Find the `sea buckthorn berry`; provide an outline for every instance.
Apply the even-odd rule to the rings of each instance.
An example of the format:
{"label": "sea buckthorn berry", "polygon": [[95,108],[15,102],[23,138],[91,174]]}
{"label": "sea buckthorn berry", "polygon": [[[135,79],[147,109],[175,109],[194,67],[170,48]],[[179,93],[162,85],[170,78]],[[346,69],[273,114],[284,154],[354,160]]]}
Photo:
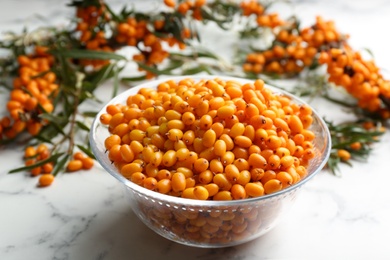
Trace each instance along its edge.
{"label": "sea buckthorn berry", "polygon": [[202,100],[204,101],[200,101],[202,102],[196,106],[195,107],[195,113],[198,117],[202,117],[202,116],[207,114],[209,111],[209,104],[208,100]]}
{"label": "sea buckthorn berry", "polygon": [[227,149],[225,141],[221,140],[217,140],[214,144],[214,151],[215,155],[219,156],[223,156],[226,152]]}
{"label": "sea buckthorn berry", "polygon": [[177,172],[172,175],[171,184],[172,190],[176,192],[181,191],[183,191],[186,187],[186,178],[184,174],[180,172]]}
{"label": "sea buckthorn berry", "polygon": [[236,136],[234,139],[234,143],[239,146],[243,148],[248,148],[252,145],[252,141],[249,137],[245,136]]}
{"label": "sea buckthorn berry", "polygon": [[233,106],[226,105],[219,108],[218,107],[217,114],[218,118],[223,119],[221,120],[229,118],[233,116],[235,112],[235,110]]}
{"label": "sea buckthorn berry", "polygon": [[190,151],[188,148],[181,148],[176,151],[176,156],[178,160],[179,161],[183,161],[187,159],[189,155]]}
{"label": "sea buckthorn berry", "polygon": [[187,130],[183,135],[182,139],[185,143],[187,145],[192,145],[194,141],[195,137],[195,132],[191,130]]}
{"label": "sea buckthorn berry", "polygon": [[221,163],[222,161],[223,166],[226,166],[233,163],[235,159],[235,156],[233,152],[228,151],[228,152],[225,153],[220,159]]}
{"label": "sea buckthorn berry", "polygon": [[52,163],[44,163],[46,164],[42,165],[42,172],[45,173],[51,173],[53,171],[54,167]]}
{"label": "sea buckthorn berry", "polygon": [[54,179],[54,175],[47,173],[42,175],[41,175],[39,179],[39,186],[44,187],[49,186],[53,183]]}
{"label": "sea buckthorn berry", "polygon": [[343,149],[339,149],[337,152],[337,156],[342,160],[344,161],[348,161],[351,157],[350,151],[349,153],[347,150]]}
{"label": "sea buckthorn berry", "polygon": [[80,160],[73,160],[69,161],[69,162],[67,166],[67,170],[71,172],[77,171],[82,169],[83,165],[82,161]]}
{"label": "sea buckthorn berry", "polygon": [[167,124],[168,129],[175,129],[184,130],[185,126],[183,122],[181,120],[177,119],[175,119],[168,121]]}
{"label": "sea buckthorn berry", "polygon": [[182,116],[182,120],[185,125],[192,125],[195,121],[195,115],[191,112],[185,112]]}
{"label": "sea buckthorn berry", "polygon": [[230,164],[225,167],[225,173],[226,177],[230,182],[234,183],[238,180],[240,173],[239,169],[233,164]]}
{"label": "sea buckthorn berry", "polygon": [[210,127],[211,129],[212,123],[213,125],[213,120],[211,116],[206,114],[206,115],[201,116],[200,120],[200,124],[199,125],[201,129],[208,130]]}
{"label": "sea buckthorn berry", "polygon": [[147,177],[143,182],[143,187],[144,187],[150,190],[155,190],[157,187],[157,180],[155,178],[151,177]]}
{"label": "sea buckthorn berry", "polygon": [[35,168],[31,169],[31,175],[33,176],[37,176],[41,174],[42,172],[42,167],[38,166],[39,167],[33,167]]}
{"label": "sea buckthorn berry", "polygon": [[238,184],[234,184],[231,189],[231,194],[233,198],[234,199],[236,200],[241,199],[245,199],[247,195],[246,192],[245,188],[242,185]]}
{"label": "sea buckthorn berry", "polygon": [[230,190],[230,189],[232,185],[228,179],[225,174],[221,173],[214,175],[213,179],[213,183],[217,184],[220,190]]}
{"label": "sea buckthorn berry", "polygon": [[272,170],[266,170],[264,173],[264,174],[260,181],[264,184],[269,180],[277,178],[276,177],[276,172]]}
{"label": "sea buckthorn berry", "polygon": [[209,168],[211,172],[215,174],[218,173],[222,173],[224,171],[224,167],[222,163],[219,159],[212,159],[210,162]]}
{"label": "sea buckthorn berry", "polygon": [[350,145],[351,149],[356,150],[360,150],[362,146],[360,142],[355,142],[351,144]]}
{"label": "sea buckthorn berry", "polygon": [[219,190],[219,186],[217,184],[213,183],[210,183],[203,186],[208,190],[209,194],[209,197],[213,197],[216,193],[217,194]]}
{"label": "sea buckthorn berry", "polygon": [[288,173],[284,171],[280,171],[282,172],[277,173],[276,178],[277,179],[282,182],[282,187],[285,188],[292,185],[293,184],[293,180],[292,176]]}
{"label": "sea buckthorn berry", "polygon": [[290,167],[294,164],[294,157],[290,155],[283,156],[281,157],[278,155],[277,155],[280,159],[280,165],[281,169],[286,169]]}
{"label": "sea buckthorn berry", "polygon": [[301,131],[303,132],[301,132],[304,137],[305,141],[313,141],[315,137],[315,135],[312,131],[305,129],[303,130]]}
{"label": "sea buckthorn berry", "polygon": [[280,137],[274,135],[270,135],[272,136],[269,136],[267,140],[265,141],[268,148],[272,150],[275,150],[281,146],[282,142],[280,139]]}
{"label": "sea buckthorn berry", "polygon": [[89,157],[86,157],[81,159],[82,163],[82,168],[86,170],[87,170],[91,169],[94,165],[94,159],[93,159]]}
{"label": "sea buckthorn berry", "polygon": [[132,130],[129,134],[130,140],[135,141],[142,142],[145,137],[146,137],[146,133],[144,131],[137,129]]}
{"label": "sea buckthorn berry", "polygon": [[109,136],[109,137],[105,139],[105,148],[108,150],[110,150],[112,146],[117,145],[115,144],[120,144],[121,142],[121,137],[117,135],[113,135]]}
{"label": "sea buckthorn berry", "polygon": [[275,154],[269,157],[267,161],[267,166],[268,164],[269,168],[275,170],[273,169],[278,169],[281,163],[281,161],[280,157]]}
{"label": "sea buckthorn berry", "polygon": [[212,131],[213,129],[216,134],[217,138],[218,138],[222,135],[224,130],[224,126],[223,124],[219,122],[215,122],[211,127]]}
{"label": "sea buckthorn berry", "polygon": [[248,183],[246,184],[244,189],[247,195],[251,197],[258,197],[264,195],[265,190],[262,184],[257,182],[255,183]]}
{"label": "sea buckthorn berry", "polygon": [[173,120],[180,120],[182,116],[183,115],[179,112],[175,110],[167,110],[165,113],[165,117],[168,121]]}
{"label": "sea buckthorn berry", "polygon": [[179,129],[170,129],[167,133],[167,138],[168,136],[169,140],[173,141],[173,142],[181,140],[183,136],[183,132]]}
{"label": "sea buckthorn berry", "polygon": [[198,177],[199,182],[202,184],[206,184],[210,183],[213,179],[214,175],[212,171],[211,170],[207,170],[202,172],[201,172]]}
{"label": "sea buckthorn berry", "polygon": [[218,193],[213,196],[213,200],[233,200],[233,199],[232,195],[230,191],[219,191]]}
{"label": "sea buckthorn berry", "polygon": [[265,194],[270,194],[279,191],[283,188],[283,185],[281,181],[277,179],[272,179],[268,181],[264,184],[264,190]]}
{"label": "sea buckthorn berry", "polygon": [[195,195],[194,194],[194,190],[195,188],[193,187],[189,187],[191,188],[186,188],[182,193],[182,197],[185,198],[192,199],[196,199]]}
{"label": "sea buckthorn berry", "polygon": [[197,186],[193,189],[193,193],[196,199],[203,200],[207,200],[209,197],[209,193],[207,189],[205,187],[201,186]]}
{"label": "sea buckthorn berry", "polygon": [[155,167],[159,167],[162,161],[163,157],[163,155],[164,155],[162,151],[156,151],[158,152],[153,152],[155,153],[151,156],[150,161],[151,165],[153,165]]}
{"label": "sea buckthorn berry", "polygon": [[240,185],[246,186],[244,185],[251,181],[251,173],[247,170],[242,170],[244,171],[240,171],[240,174],[236,182],[238,184],[242,184]]}
{"label": "sea buckthorn berry", "polygon": [[178,172],[180,172],[184,174],[185,176],[185,178],[190,178],[194,176],[192,175],[194,175],[192,170],[186,167],[179,167],[175,170]]}
{"label": "sea buckthorn berry", "polygon": [[130,178],[131,181],[141,186],[143,186],[143,183],[144,181],[147,177],[141,172],[136,172],[132,174]]}
{"label": "sea buckthorn berry", "polygon": [[229,133],[229,136],[233,138],[237,137],[238,136],[242,136],[245,130],[245,125],[242,123],[237,123],[235,124],[234,124]]}
{"label": "sea buckthorn berry", "polygon": [[162,170],[159,170],[156,176],[157,180],[167,179],[171,179],[172,175],[172,173],[168,170],[164,169],[160,169]]}
{"label": "sea buckthorn berry", "polygon": [[35,148],[31,146],[27,146],[29,147],[26,147],[24,155],[25,158],[30,158],[36,156],[37,152]]}
{"label": "sea buckthorn berry", "polygon": [[155,190],[160,193],[165,194],[166,194],[171,191],[172,188],[171,181],[170,179],[162,179],[157,182]]}
{"label": "sea buckthorn berry", "polygon": [[254,168],[250,170],[250,177],[252,181],[260,181],[263,177],[265,174],[265,173],[264,169],[258,168]]}
{"label": "sea buckthorn berry", "polygon": [[224,141],[225,145],[226,145],[226,149],[227,151],[231,151],[234,147],[234,142],[232,138],[227,134],[222,134],[219,139],[223,141]]}
{"label": "sea buckthorn berry", "polygon": [[[305,149],[303,153],[303,159],[308,160],[313,159],[315,156],[315,151],[313,149],[309,148],[310,149]],[[347,158],[346,156],[345,158]]]}
{"label": "sea buckthorn berry", "polygon": [[176,151],[172,150],[168,150],[168,151],[164,153],[162,160],[162,165],[167,166],[165,167],[170,167],[174,165],[176,163],[177,159],[176,155]]}
{"label": "sea buckthorn berry", "polygon": [[264,158],[261,154],[257,154],[253,153],[254,154],[250,154],[248,160],[247,160],[251,168],[260,168],[265,169],[268,163],[266,158]]}
{"label": "sea buckthorn berry", "polygon": [[76,152],[75,154],[74,152],[73,158],[77,160],[81,160],[87,157],[81,152]]}
{"label": "sea buckthorn berry", "polygon": [[152,162],[151,161],[151,160],[155,152],[152,146],[145,146],[142,151],[142,157],[145,162],[146,163]]}
{"label": "sea buckthorn berry", "polygon": [[304,128],[303,124],[300,118],[296,115],[291,115],[289,121],[288,125],[289,127],[293,133],[301,133]]}
{"label": "sea buckthorn berry", "polygon": [[211,129],[210,129],[206,131],[203,136],[202,141],[203,146],[207,147],[211,147],[215,145],[214,144],[216,140],[216,133]]}
{"label": "sea buckthorn berry", "polygon": [[208,169],[209,165],[209,162],[204,158],[200,158],[195,161],[193,166],[195,171],[196,171],[200,173]]}
{"label": "sea buckthorn berry", "polygon": [[142,164],[134,162],[131,163],[127,164],[126,163],[123,167],[122,165],[121,171],[120,169],[122,175],[126,178],[130,179],[133,173],[138,172],[142,172],[144,168]]}

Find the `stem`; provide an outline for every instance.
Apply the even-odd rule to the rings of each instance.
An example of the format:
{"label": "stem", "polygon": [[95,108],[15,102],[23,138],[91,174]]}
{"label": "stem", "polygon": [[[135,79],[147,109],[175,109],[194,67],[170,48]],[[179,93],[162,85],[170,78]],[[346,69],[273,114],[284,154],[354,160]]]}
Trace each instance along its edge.
{"label": "stem", "polygon": [[82,83],[85,76],[85,74],[78,72],[76,72],[76,83],[75,88],[76,86],[76,92],[74,96],[73,111],[71,112],[73,112],[70,119],[70,123],[69,136],[68,135],[69,140],[69,144],[67,152],[68,155],[72,155],[75,144],[74,137],[75,139],[75,134],[76,118],[80,101],[79,97],[82,89]]}

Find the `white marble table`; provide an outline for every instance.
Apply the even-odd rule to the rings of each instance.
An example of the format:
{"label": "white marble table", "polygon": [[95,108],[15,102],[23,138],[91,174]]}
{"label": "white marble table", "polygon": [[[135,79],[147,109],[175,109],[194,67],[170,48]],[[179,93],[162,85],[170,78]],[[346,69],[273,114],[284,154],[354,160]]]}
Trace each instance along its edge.
{"label": "white marble table", "polygon": [[[277,227],[262,237],[246,244],[230,248],[218,249],[202,249],[183,246],[164,239],[142,224],[131,210],[119,183],[97,166],[91,171],[59,175],[52,187],[42,189],[35,186],[37,180],[24,173],[8,175],[7,171],[22,164],[22,147],[0,148],[0,259],[10,260],[23,259],[199,259],[362,259],[390,259],[390,193],[389,189],[390,177],[389,163],[390,145],[390,133],[383,135],[382,142],[375,145],[372,155],[366,163],[355,163],[353,168],[341,166],[341,177],[336,177],[324,170],[303,187],[294,207],[285,216]],[[293,8],[304,23],[312,23],[316,15],[321,15],[326,19],[334,19],[340,30],[350,33],[352,45],[357,49],[367,47],[374,52],[377,64],[383,68],[390,69],[390,54],[388,28],[390,21],[390,3],[384,0],[360,1],[337,0],[325,1],[296,1]],[[2,0],[0,4],[0,31],[11,30],[21,30],[23,26],[34,27],[49,23],[62,24],[73,12],[64,5],[69,1],[21,0]],[[337,122],[349,117],[335,109],[329,109],[323,101],[314,104],[319,113]],[[125,1],[107,1],[115,7],[122,6]],[[1,101],[5,100],[4,93],[0,92]],[[39,13],[45,20],[34,15]]]}

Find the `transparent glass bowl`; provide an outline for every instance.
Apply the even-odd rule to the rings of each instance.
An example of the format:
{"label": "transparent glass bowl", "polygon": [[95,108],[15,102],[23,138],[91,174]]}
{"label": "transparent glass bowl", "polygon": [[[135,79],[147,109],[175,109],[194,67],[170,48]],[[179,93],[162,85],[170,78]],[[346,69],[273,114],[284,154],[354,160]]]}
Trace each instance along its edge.
{"label": "transparent glass bowl", "polygon": [[[98,114],[91,128],[90,139],[92,150],[97,160],[105,170],[123,184],[131,206],[136,215],[150,228],[162,236],[173,241],[190,246],[210,248],[225,247],[241,244],[261,236],[273,228],[279,220],[293,204],[302,185],[316,175],[324,166],[329,156],[331,146],[330,133],[323,120],[313,110],[313,122],[310,129],[314,132],[316,137],[313,142],[316,153],[316,157],[310,161],[308,168],[308,175],[297,183],[287,188],[275,193],[255,198],[229,201],[205,201],[185,199],[158,193],[142,187],[124,178],[110,161],[105,151],[104,141],[109,135],[107,127],[101,124],[99,120],[100,115],[104,113],[107,105],[120,103],[125,104],[128,96],[137,93],[140,88],[156,88],[158,84],[167,80],[168,78],[159,80],[151,81],[130,89],[113,98]],[[249,80],[222,76],[185,76],[183,77],[174,77],[168,79],[179,80],[190,77],[195,80],[219,78],[223,80],[234,80],[242,83],[253,82]],[[272,91],[288,96],[297,104],[306,104],[293,95],[267,85]]]}

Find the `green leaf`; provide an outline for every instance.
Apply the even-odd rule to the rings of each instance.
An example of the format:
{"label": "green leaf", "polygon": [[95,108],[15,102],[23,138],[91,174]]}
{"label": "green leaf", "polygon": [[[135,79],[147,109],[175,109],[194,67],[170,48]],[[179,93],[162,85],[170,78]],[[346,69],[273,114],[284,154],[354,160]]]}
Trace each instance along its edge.
{"label": "green leaf", "polygon": [[52,140],[46,137],[42,134],[41,135],[42,130],[38,135],[34,136],[34,138],[42,142],[46,143],[53,144]]}
{"label": "green leaf", "polygon": [[94,155],[91,151],[91,150],[81,145],[77,145],[77,147],[87,155],[92,158],[95,159],[96,159]]}
{"label": "green leaf", "polygon": [[88,79],[94,86],[98,85],[105,80],[111,77],[112,77],[114,65],[114,63],[110,63],[101,68],[100,70],[88,77],[87,81]]}
{"label": "green leaf", "polygon": [[113,86],[113,90],[112,97],[113,97],[117,96],[119,87],[119,72],[117,68],[118,67],[114,67],[113,72],[113,81],[114,79]]}
{"label": "green leaf", "polygon": [[125,81],[134,82],[146,80],[146,76],[144,75],[140,76],[134,77],[127,77],[121,78],[121,81]]}
{"label": "green leaf", "polygon": [[109,60],[127,60],[124,56],[117,54],[109,52],[101,51],[86,50],[78,49],[71,49],[69,50],[53,50],[48,53],[50,53],[56,56],[61,56],[66,58],[85,59],[90,59]]}
{"label": "green leaf", "polygon": [[43,113],[39,115],[39,117],[47,120],[51,122],[49,123],[60,133],[65,136],[66,135],[64,131],[63,132],[63,128],[67,123],[68,122],[66,118],[65,120],[61,117],[57,117],[52,114],[48,113]]}
{"label": "green leaf", "polygon": [[137,62],[138,66],[143,69],[147,71],[151,72],[156,75],[160,75],[164,74],[167,75],[171,75],[171,73],[167,72],[169,73],[162,73],[161,71],[154,67],[146,65],[146,64],[141,62]]}
{"label": "green leaf", "polygon": [[86,117],[93,117],[91,118],[97,117],[95,116],[99,113],[98,112],[92,111],[84,111],[86,112],[82,112],[82,115]]}
{"label": "green leaf", "polygon": [[367,48],[363,48],[363,50],[367,52],[371,57],[373,60],[374,58],[374,54],[371,49]]}
{"label": "green leaf", "polygon": [[116,15],[116,13],[112,11],[112,10],[108,4],[106,4],[105,7],[108,12],[111,16],[111,18],[112,20],[117,22],[121,22],[121,18],[120,17]]}
{"label": "green leaf", "polygon": [[90,130],[90,128],[80,121],[77,120],[76,123],[79,128],[87,132],[91,131]]}
{"label": "green leaf", "polygon": [[36,163],[31,165],[18,168],[14,169],[9,171],[9,174],[15,173],[17,172],[26,171],[45,164],[50,162],[54,162],[57,161],[58,158],[64,154],[65,153],[57,153],[44,160],[39,161]]}
{"label": "green leaf", "polygon": [[160,70],[161,72],[166,73],[164,72],[169,72],[178,68],[182,67],[182,66],[184,63],[184,61],[180,60],[171,60],[171,61],[164,69]]}
{"label": "green leaf", "polygon": [[200,65],[200,66],[189,68],[182,71],[182,74],[185,75],[192,75],[197,74],[201,72],[205,72],[209,74],[210,75],[212,75],[212,73],[207,66],[203,65]]}
{"label": "green leaf", "polygon": [[54,169],[53,169],[52,173],[55,177],[59,172],[59,171],[63,170],[64,166],[68,160],[70,156],[68,154],[65,156],[58,162],[54,165]]}

